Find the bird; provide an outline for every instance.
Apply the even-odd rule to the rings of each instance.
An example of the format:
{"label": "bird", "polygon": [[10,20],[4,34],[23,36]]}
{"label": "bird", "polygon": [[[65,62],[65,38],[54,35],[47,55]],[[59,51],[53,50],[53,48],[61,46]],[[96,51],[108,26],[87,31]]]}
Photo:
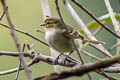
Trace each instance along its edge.
{"label": "bird", "polygon": [[74,41],[75,44],[78,49],[80,49],[82,45],[88,42],[88,43],[99,44],[103,44],[103,42],[94,40],[89,40],[84,37],[81,33],[70,26],[65,24],[63,24],[62,20],[59,18],[52,17],[48,17],[43,21],[45,22],[39,25],[41,26],[45,26],[45,39],[48,43],[50,46],[51,47],[57,51],[61,53],[58,57],[62,54],[65,53],[69,53],[71,54],[74,50],[75,52],[75,46],[74,46],[72,41]]}

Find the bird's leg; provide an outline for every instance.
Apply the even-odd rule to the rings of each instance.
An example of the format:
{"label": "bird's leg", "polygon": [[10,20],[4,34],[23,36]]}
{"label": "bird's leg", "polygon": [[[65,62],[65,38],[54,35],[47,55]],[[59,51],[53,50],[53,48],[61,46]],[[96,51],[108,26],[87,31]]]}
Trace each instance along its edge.
{"label": "bird's leg", "polygon": [[67,55],[66,56],[64,60],[63,61],[65,65],[65,61],[71,62],[70,61],[72,60],[68,59],[69,57],[73,52],[74,51],[69,51],[71,52]]}
{"label": "bird's leg", "polygon": [[61,55],[63,55],[63,53],[60,54],[60,56],[59,54],[55,60],[55,64],[57,64],[58,60]]}

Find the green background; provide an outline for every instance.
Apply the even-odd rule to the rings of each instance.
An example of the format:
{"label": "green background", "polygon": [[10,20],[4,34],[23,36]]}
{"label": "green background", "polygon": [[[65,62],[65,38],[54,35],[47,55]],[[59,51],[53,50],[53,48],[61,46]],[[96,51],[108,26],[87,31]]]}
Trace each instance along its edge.
{"label": "green background", "polygon": [[[44,28],[39,26],[43,21],[43,16],[41,7],[40,0],[7,0],[8,7],[11,19],[15,27],[27,32],[28,32],[44,40],[44,34],[38,33],[34,30],[37,28],[38,29],[44,30]],[[104,3],[104,0],[79,0],[82,4],[92,12],[95,16],[99,17],[103,15],[108,13],[106,7]],[[16,48],[13,40],[10,34],[10,30],[1,26],[0,27],[0,51],[16,51]],[[50,53],[49,48],[44,45],[41,43],[31,38],[20,33],[16,32],[20,42],[21,46],[21,48],[23,44],[26,39],[30,44],[34,43],[35,45],[34,49],[35,49],[36,52],[43,53],[46,55],[50,55]],[[32,66],[30,68],[32,72],[32,76],[35,77],[42,75],[48,74],[52,72],[54,72],[53,66],[42,62],[39,62],[39,63]],[[19,62],[18,58],[14,57],[2,56],[0,56],[0,71],[2,71],[17,67]],[[106,42],[106,44],[104,45],[107,49],[114,44],[115,44],[116,41],[114,36],[113,36],[105,30],[104,29],[95,37],[99,40]],[[60,9],[62,13],[62,15],[66,23],[72,26],[74,26],[75,29],[80,30],[78,26],[71,16],[70,14],[62,3],[62,0],[59,0],[60,4]],[[70,2],[78,14],[86,24],[93,20],[84,12],[81,9],[71,2]],[[111,4],[115,12],[119,13],[120,11],[120,4],[119,0],[111,0]],[[54,0],[48,0],[49,2],[50,7],[52,15],[52,16],[57,17],[58,17],[55,5]],[[97,56],[101,57],[102,59],[103,55],[95,49],[90,47],[91,46],[87,46],[86,49],[88,51],[92,53]],[[0,80],[13,80],[15,77],[15,73],[11,74],[5,75],[0,76]],[[91,75],[93,80],[102,80],[105,79],[101,76],[97,74],[92,72]],[[68,79],[70,80],[88,80],[88,77],[85,75],[81,77],[74,77]],[[26,80],[26,76],[24,72],[25,71],[21,71],[19,76],[19,80]],[[84,59],[86,62],[91,61],[91,58],[89,58],[83,55]],[[7,24],[5,16],[1,22]],[[0,13],[2,13],[2,7],[0,3]],[[111,53],[114,55],[115,54],[115,50],[114,49]],[[76,54],[73,54],[74,57],[78,58]],[[113,29],[111,25],[111,23],[108,25]],[[25,59],[28,61],[30,61],[30,59]],[[115,76],[117,76],[116,74]]]}

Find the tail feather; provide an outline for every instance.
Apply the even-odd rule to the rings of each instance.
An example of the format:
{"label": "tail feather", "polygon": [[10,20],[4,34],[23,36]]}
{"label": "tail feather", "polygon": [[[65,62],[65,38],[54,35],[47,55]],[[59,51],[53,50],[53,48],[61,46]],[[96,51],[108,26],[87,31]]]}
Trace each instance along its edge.
{"label": "tail feather", "polygon": [[84,44],[88,42],[88,43],[99,44],[105,44],[105,42],[93,40],[84,39],[86,40],[83,40],[83,44]]}

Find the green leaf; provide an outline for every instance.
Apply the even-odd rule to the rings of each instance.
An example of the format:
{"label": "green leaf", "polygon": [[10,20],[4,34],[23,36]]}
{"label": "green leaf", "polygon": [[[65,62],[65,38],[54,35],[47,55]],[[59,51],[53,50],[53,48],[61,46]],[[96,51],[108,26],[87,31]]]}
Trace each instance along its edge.
{"label": "green leaf", "polygon": [[[107,15],[102,16],[99,18],[98,19],[102,22],[106,22],[107,23],[111,21],[111,19],[109,15],[110,14],[105,14]],[[91,21],[91,22],[87,24],[88,29],[90,29],[90,30],[95,28],[99,26],[101,26],[95,21]],[[116,19],[120,19],[120,14],[115,14]]]}

